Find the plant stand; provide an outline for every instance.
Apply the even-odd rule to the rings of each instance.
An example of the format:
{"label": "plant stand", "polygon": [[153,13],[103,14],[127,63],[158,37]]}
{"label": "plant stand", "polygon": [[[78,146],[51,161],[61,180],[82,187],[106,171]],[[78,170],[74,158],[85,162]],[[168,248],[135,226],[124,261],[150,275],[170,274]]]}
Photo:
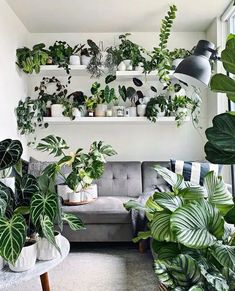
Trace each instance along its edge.
{"label": "plant stand", "polygon": [[42,289],[42,291],[50,291],[49,276],[47,271],[46,273],[44,273],[41,275],[40,276],[41,283]]}

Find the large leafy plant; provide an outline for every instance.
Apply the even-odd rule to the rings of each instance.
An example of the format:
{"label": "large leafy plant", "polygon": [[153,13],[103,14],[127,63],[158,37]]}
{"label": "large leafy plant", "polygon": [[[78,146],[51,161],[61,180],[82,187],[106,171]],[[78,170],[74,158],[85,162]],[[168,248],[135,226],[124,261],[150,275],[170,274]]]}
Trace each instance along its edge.
{"label": "large leafy plant", "polygon": [[165,168],[156,165],[155,169],[160,176],[171,186],[171,192],[155,192],[147,201],[145,205],[140,204],[132,199],[124,205],[128,210],[133,209],[145,211],[148,221],[148,226],[149,230],[145,232],[139,232],[138,237],[133,240],[136,242],[150,237],[152,240],[152,248],[155,258],[154,264],[155,272],[161,282],[170,290],[234,290],[235,278],[235,265],[234,267],[235,256],[234,235],[228,227],[225,221],[234,222],[233,218],[230,214],[231,210],[234,206],[233,199],[221,177],[217,177],[214,172],[209,172],[205,177],[203,186],[192,185],[188,182],[184,181],[183,176],[176,174]]}
{"label": "large leafy plant", "polygon": [[[78,148],[75,152],[68,154],[66,152],[69,148],[66,142],[61,137],[50,135],[42,139],[42,142],[38,144],[37,149],[41,151],[46,151],[52,154],[56,157],[60,157],[59,161],[50,165],[44,170],[44,174],[51,178],[55,178],[59,174],[64,178],[64,182],[75,192],[80,188],[84,188],[90,185],[94,179],[100,178],[104,171],[104,165],[106,156],[111,156],[117,154],[110,145],[107,145],[102,142],[93,142],[88,153],[84,153],[82,148]],[[71,172],[68,176],[64,176],[61,170],[64,165],[71,166]]]}
{"label": "large leafy plant", "polygon": [[[213,120],[213,127],[206,129],[206,134],[208,141],[205,146],[206,158],[210,161],[214,163],[223,164],[235,164],[235,149],[234,145],[235,139],[234,140],[235,130],[235,111],[217,115]],[[234,102],[235,100],[235,82],[232,77],[221,73],[220,74],[216,74],[212,77],[210,85],[212,91],[217,92],[226,93],[228,99]],[[226,47],[221,54],[221,59],[224,68],[227,72],[231,74],[235,74],[235,35],[229,35],[227,40]]]}

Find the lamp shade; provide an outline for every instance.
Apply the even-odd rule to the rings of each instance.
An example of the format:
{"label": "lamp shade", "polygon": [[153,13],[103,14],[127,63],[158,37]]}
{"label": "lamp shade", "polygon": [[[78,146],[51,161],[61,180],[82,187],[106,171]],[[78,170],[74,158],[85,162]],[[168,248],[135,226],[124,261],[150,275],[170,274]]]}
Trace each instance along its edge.
{"label": "lamp shade", "polygon": [[174,73],[174,76],[181,81],[186,83],[189,85],[194,86],[200,88],[205,88],[209,83],[211,76],[211,66],[209,61],[212,54],[215,48],[214,44],[208,41],[204,40],[200,40],[197,45],[195,49],[194,54],[186,58],[179,64]]}

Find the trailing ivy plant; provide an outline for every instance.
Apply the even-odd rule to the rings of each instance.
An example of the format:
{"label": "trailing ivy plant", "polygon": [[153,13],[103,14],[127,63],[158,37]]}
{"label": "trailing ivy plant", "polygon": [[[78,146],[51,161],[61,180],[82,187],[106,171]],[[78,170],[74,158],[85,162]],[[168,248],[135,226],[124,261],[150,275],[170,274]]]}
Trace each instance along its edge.
{"label": "trailing ivy plant", "polygon": [[165,168],[159,166],[155,166],[156,171],[171,187],[170,192],[155,192],[147,201],[145,206],[132,199],[124,205],[127,210],[136,209],[145,211],[148,221],[148,228],[150,229],[145,232],[139,232],[138,237],[133,240],[136,242],[142,239],[151,238],[152,249],[155,259],[154,264],[155,272],[158,278],[167,288],[167,290],[232,290],[235,283],[235,268],[234,263],[235,257],[234,234],[226,224],[225,221],[234,222],[234,218],[229,214],[234,205],[232,194],[228,190],[226,185],[223,181],[222,177],[217,177],[214,172],[209,172],[204,179],[204,186],[194,185],[184,181],[183,176],[176,174]]}

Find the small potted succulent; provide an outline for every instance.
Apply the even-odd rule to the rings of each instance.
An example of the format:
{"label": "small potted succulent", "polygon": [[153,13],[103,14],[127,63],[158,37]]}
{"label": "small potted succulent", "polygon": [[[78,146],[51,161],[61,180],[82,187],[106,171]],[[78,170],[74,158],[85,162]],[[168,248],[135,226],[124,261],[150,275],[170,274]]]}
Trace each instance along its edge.
{"label": "small potted succulent", "polygon": [[103,173],[104,169],[105,157],[114,155],[116,153],[109,144],[108,146],[102,142],[93,142],[88,153],[84,153],[83,149],[79,148],[75,153],[71,153],[68,155],[65,151],[69,148],[65,141],[59,137],[54,136],[50,135],[43,139],[42,138],[42,142],[38,144],[37,149],[41,151],[46,151],[52,154],[56,157],[60,157],[60,160],[49,166],[44,170],[44,174],[54,178],[57,174],[61,174],[61,169],[64,164],[71,166],[71,171],[68,176],[64,177],[64,184],[70,188],[69,198],[69,202],[78,203],[91,200],[97,197],[97,186],[92,184],[93,180],[100,178]]}
{"label": "small potted succulent", "polygon": [[174,50],[170,52],[170,56],[172,60],[172,69],[175,70],[179,64],[183,61],[183,59],[191,55],[191,52],[190,51],[183,48],[178,48],[174,49]]}

